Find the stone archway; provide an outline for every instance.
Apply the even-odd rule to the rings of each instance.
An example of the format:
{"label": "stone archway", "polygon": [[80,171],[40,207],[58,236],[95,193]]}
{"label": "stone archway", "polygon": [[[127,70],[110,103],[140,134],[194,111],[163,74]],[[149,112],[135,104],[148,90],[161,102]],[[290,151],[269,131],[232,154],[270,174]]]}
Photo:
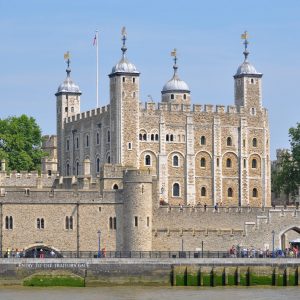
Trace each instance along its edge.
{"label": "stone archway", "polygon": [[27,258],[62,258],[63,256],[61,252],[57,249],[51,246],[43,244],[33,244],[35,245],[31,245],[24,249],[23,254],[24,257]]}
{"label": "stone archway", "polygon": [[291,226],[280,233],[280,245],[282,250],[283,250],[289,247],[289,242],[292,240],[300,237],[300,226]]}

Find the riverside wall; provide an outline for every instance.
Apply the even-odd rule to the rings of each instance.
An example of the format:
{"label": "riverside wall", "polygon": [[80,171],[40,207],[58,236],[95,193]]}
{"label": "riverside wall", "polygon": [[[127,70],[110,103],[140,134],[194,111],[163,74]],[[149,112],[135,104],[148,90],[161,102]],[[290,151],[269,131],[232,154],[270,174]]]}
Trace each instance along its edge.
{"label": "riverside wall", "polygon": [[84,281],[84,286],[117,285],[151,285],[164,286],[177,285],[198,286],[239,285],[243,286],[258,285],[292,286],[296,286],[300,285],[300,259],[292,258],[270,258],[266,259],[262,258],[257,259],[253,258],[232,258],[224,259],[210,258],[200,259],[196,258],[182,259],[177,258],[171,259],[119,259],[115,258],[95,259],[29,259],[11,258],[9,259],[1,259],[0,264],[0,285],[22,285],[24,281],[33,276],[48,276],[56,277],[60,274],[81,277]]}

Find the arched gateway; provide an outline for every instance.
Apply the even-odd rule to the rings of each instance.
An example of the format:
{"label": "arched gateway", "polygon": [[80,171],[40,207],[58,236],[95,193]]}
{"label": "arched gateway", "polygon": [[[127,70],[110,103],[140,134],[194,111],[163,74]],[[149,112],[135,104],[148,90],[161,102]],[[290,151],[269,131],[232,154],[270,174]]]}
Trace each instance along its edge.
{"label": "arched gateway", "polygon": [[294,225],[296,226],[291,226],[280,232],[279,236],[280,240],[281,249],[283,250],[289,247],[289,245],[290,241],[300,238],[300,226],[298,225]]}
{"label": "arched gateway", "polygon": [[57,249],[51,246],[40,243],[36,243],[38,244],[31,245],[24,249],[23,253],[24,257],[29,258],[62,258],[63,256],[61,252]]}

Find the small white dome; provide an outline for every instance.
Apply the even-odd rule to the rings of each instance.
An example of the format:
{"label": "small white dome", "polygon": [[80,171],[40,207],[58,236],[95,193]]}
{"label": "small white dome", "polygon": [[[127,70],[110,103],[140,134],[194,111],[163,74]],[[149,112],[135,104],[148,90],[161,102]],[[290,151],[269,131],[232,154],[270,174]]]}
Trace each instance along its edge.
{"label": "small white dome", "polygon": [[79,86],[74,83],[70,76],[71,69],[67,69],[67,76],[63,83],[58,87],[57,93],[65,92],[76,93],[81,93]]}
{"label": "small white dome", "polygon": [[167,82],[164,86],[162,90],[162,92],[163,94],[169,92],[190,92],[189,86],[188,86],[186,82],[182,80],[175,74],[172,79]]}
{"label": "small white dome", "polygon": [[253,65],[247,61],[244,61],[238,68],[236,74],[234,75],[251,74],[261,74],[259,73],[258,73]]}
{"label": "small white dome", "polygon": [[139,74],[138,70],[136,69],[135,65],[128,61],[126,57],[124,56],[123,56],[119,63],[116,64],[112,69],[112,74],[115,73],[134,73]]}

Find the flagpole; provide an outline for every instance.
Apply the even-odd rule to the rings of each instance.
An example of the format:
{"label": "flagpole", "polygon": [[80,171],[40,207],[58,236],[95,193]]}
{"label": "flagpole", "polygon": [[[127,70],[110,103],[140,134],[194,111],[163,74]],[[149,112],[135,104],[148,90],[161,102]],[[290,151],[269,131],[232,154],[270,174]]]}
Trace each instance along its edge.
{"label": "flagpole", "polygon": [[99,79],[99,49],[98,45],[99,37],[98,39],[99,35],[98,30],[96,30],[96,96],[97,106],[96,106],[98,109],[99,105],[99,89],[98,85]]}

